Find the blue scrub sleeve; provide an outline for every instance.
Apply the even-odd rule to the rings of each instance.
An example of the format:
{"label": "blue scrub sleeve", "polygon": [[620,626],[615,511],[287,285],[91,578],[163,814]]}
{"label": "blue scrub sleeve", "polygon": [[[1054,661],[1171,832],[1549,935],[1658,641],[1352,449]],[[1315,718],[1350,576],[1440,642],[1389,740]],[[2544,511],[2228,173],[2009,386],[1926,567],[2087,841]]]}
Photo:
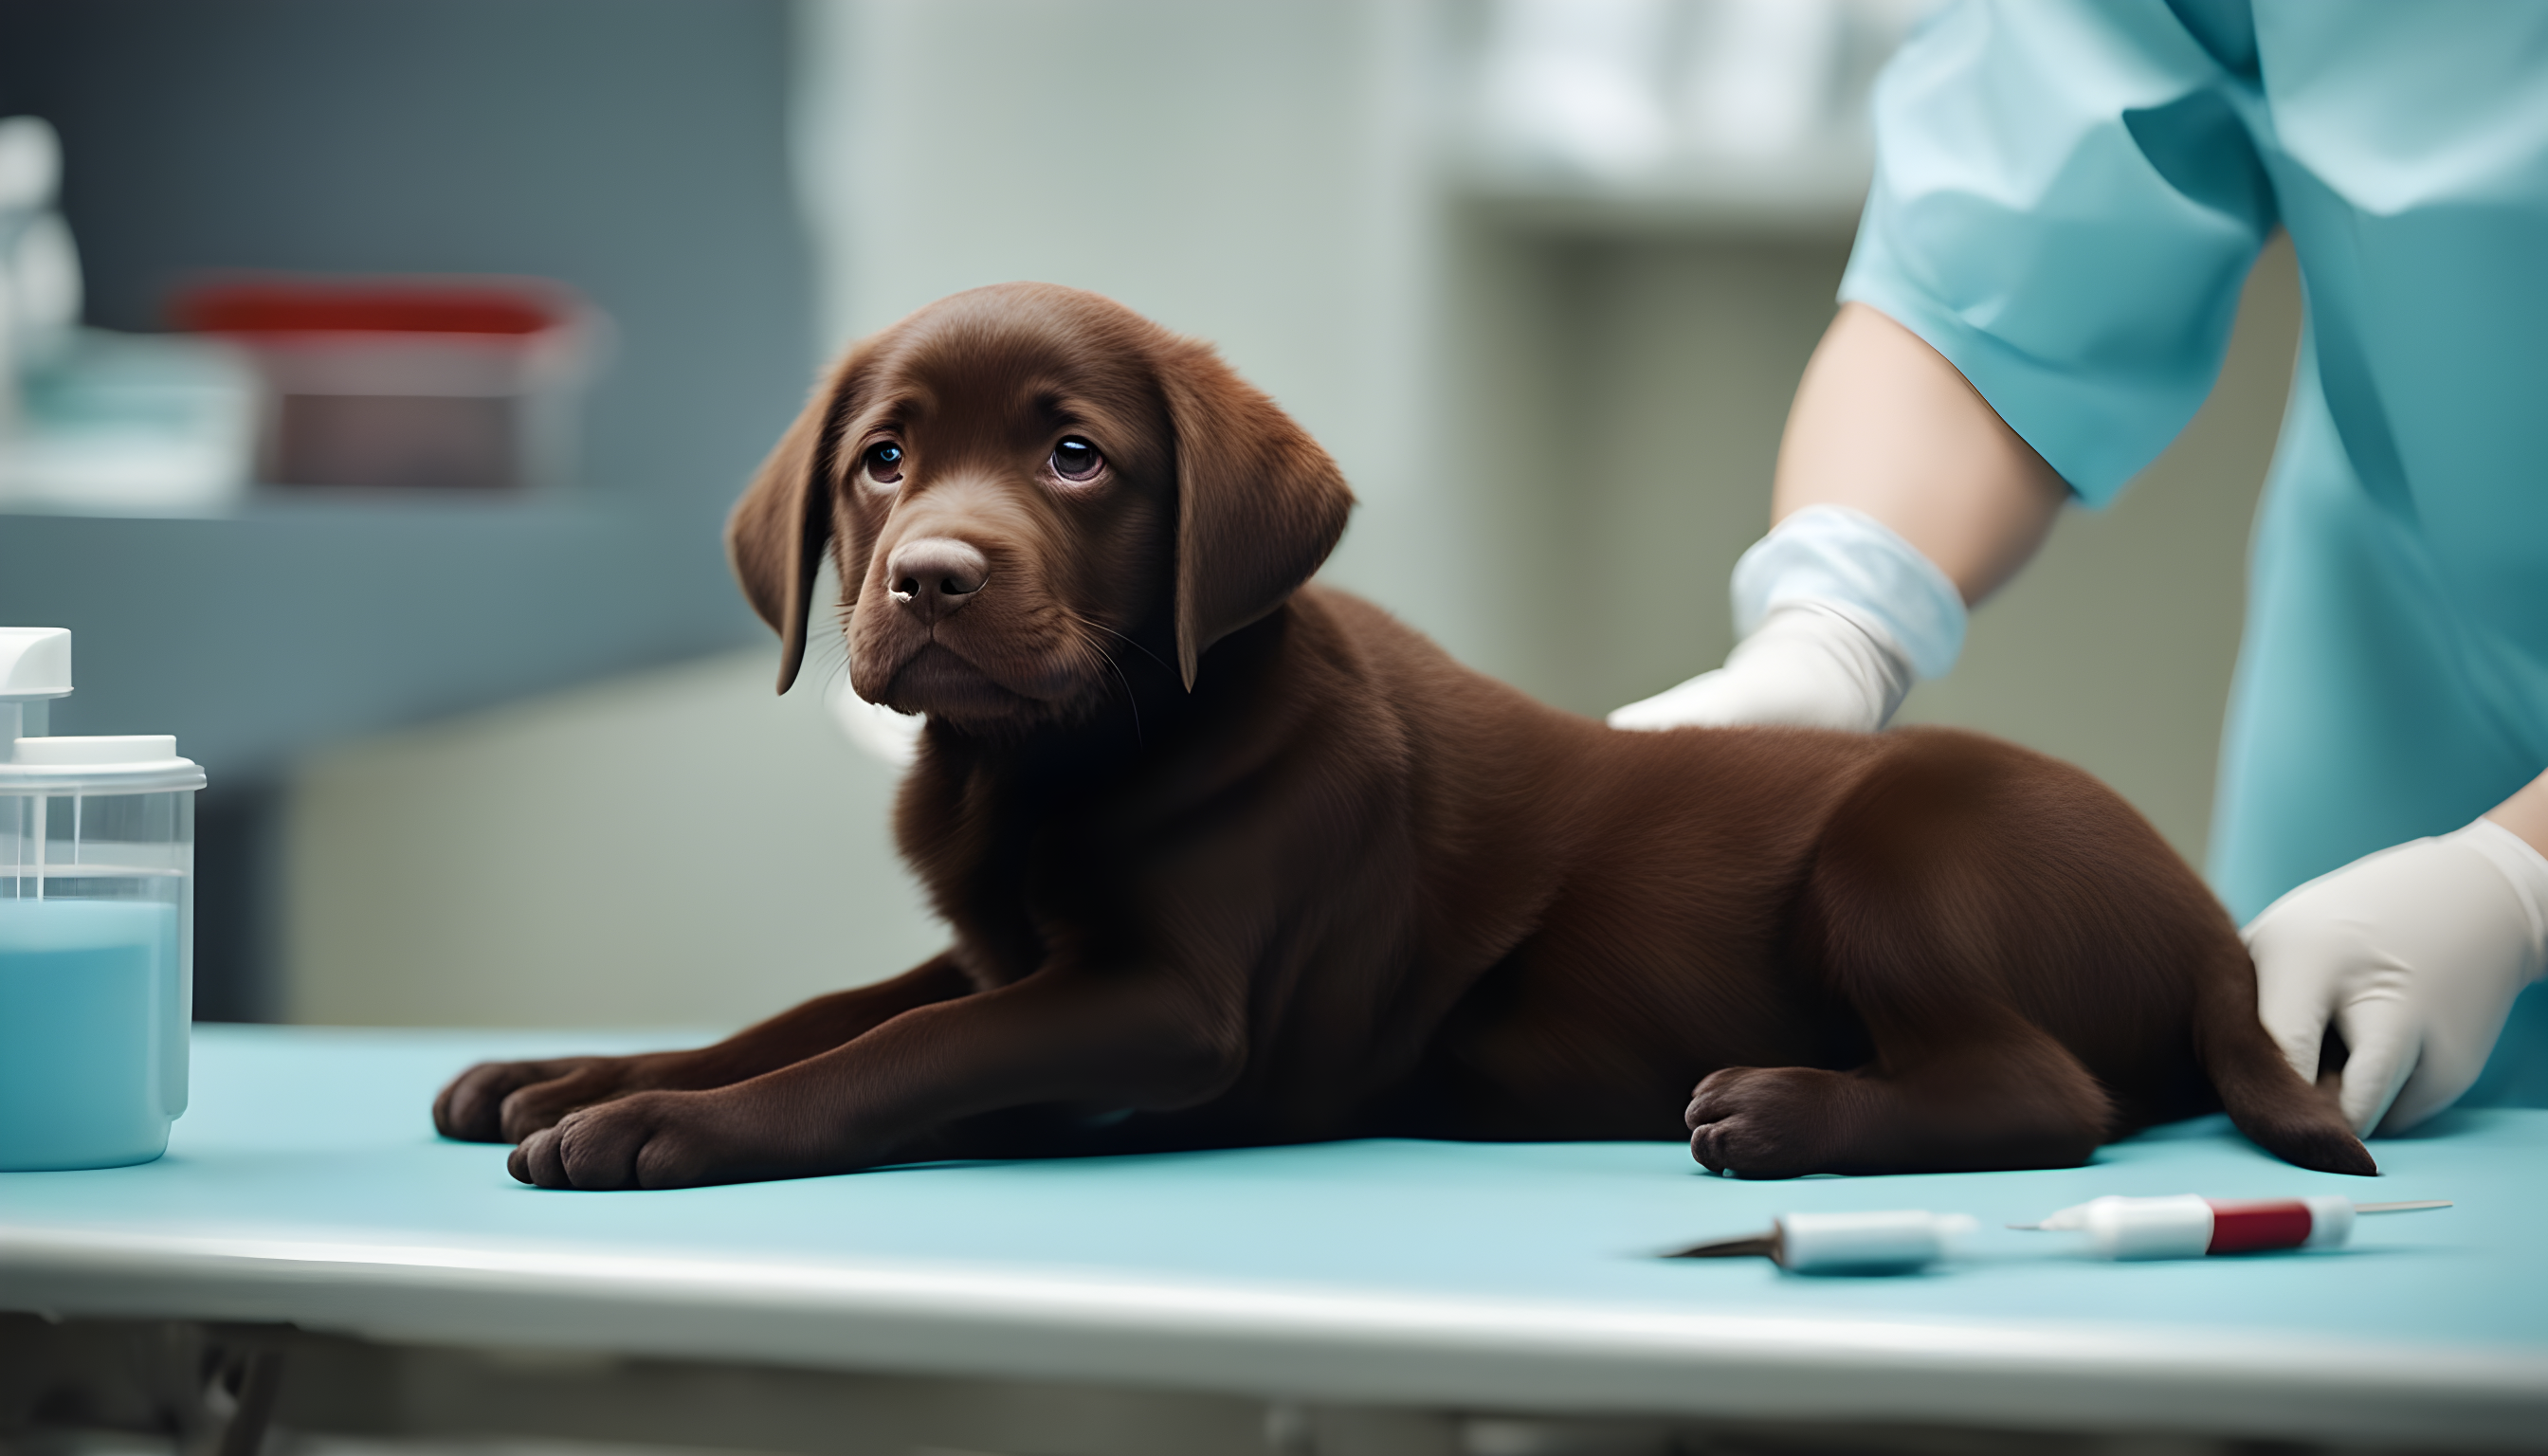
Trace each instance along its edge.
{"label": "blue scrub sleeve", "polygon": [[1875,177],[1840,298],[1869,305],[1911,329],[1957,367],[2006,421],[2090,504],[2103,504],[2169,443],[2199,409],[2222,365],[2243,279],[2276,220],[2273,196],[2248,129],[2258,115],[2251,52],[2217,54],[2162,0],[1966,0],[1930,17],[1889,63],[1874,92]]}

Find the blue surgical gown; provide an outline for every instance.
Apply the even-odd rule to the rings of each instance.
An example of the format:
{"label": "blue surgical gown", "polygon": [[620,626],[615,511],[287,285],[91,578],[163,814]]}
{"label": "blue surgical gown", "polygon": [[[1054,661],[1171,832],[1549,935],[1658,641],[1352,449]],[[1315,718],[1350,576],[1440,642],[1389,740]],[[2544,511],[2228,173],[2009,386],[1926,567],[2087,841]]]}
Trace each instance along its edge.
{"label": "blue surgical gown", "polygon": [[[2215,888],[2242,922],[2294,885],[2379,848],[2465,825],[2548,768],[2548,5],[2483,0],[2008,0],[1955,5],[1924,22],[1883,73],[1874,96],[1877,171],[1841,296],[1879,309],[1940,350],[2087,503],[2104,503],[2161,451],[2195,413],[2221,367],[2243,279],[2272,228],[2289,230],[2304,281],[2308,325],[2252,546],[2247,618],[2224,743],[2210,868]],[[2548,1087],[2548,993],[2528,993],[2474,1099],[2536,1101]]]}

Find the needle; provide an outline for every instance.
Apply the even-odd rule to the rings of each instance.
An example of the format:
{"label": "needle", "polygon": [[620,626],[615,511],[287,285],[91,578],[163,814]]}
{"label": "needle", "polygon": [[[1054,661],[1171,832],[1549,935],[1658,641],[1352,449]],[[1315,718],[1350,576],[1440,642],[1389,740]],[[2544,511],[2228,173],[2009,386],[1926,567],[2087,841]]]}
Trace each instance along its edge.
{"label": "needle", "polygon": [[[2418,1201],[2400,1201],[2353,1204],[2352,1208],[2355,1215],[2396,1213],[2449,1208],[2455,1205],[2449,1200],[2422,1200]],[[2048,1221],[2032,1223],[2013,1223],[2005,1225],[2007,1228],[2021,1230],[2064,1229],[2080,1227],[2077,1223],[2055,1224]]]}

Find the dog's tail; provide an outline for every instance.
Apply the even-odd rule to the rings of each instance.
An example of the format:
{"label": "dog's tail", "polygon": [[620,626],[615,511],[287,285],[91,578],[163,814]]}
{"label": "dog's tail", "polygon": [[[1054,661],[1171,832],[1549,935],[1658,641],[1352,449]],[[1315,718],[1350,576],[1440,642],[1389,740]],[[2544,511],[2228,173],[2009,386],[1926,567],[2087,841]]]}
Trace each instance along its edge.
{"label": "dog's tail", "polygon": [[2221,953],[2225,963],[2203,978],[2197,997],[2194,1032],[2197,1053],[2233,1124],[2253,1141],[2284,1160],[2315,1171],[2377,1176],[2377,1163],[2343,1119],[2334,1099],[2309,1084],[2292,1068],[2257,1017],[2254,967],[2243,947],[2232,938]]}

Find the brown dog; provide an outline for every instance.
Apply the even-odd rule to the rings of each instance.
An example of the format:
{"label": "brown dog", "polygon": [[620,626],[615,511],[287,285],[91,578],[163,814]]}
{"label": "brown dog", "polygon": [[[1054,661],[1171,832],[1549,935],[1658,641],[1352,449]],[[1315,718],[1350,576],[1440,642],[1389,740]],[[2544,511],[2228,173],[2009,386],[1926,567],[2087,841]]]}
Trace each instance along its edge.
{"label": "brown dog", "polygon": [[783,637],[782,691],[797,673],[822,553],[838,563],[855,689],[930,722],[897,808],[899,843],[956,932],[955,948],[893,980],[823,997],[701,1050],[472,1067],[434,1105],[446,1136],[519,1141],[511,1171],[545,1187],[662,1187],[826,1173],[925,1158],[1224,1145],[1387,1135],[1519,1140],[1688,1137],[1701,1163],[1750,1176],[2069,1165],[2126,1131],[2221,1106],[2264,1147],[2312,1169],[2374,1171],[2332,1107],[2291,1071],[2256,1021],[2251,964],[2224,911],[2141,818],[2085,774],[2004,743],[1948,731],[1609,730],[1478,676],[1363,600],[1303,585],[1336,542],[1352,500],[1328,455],[1211,352],[1091,294],[1020,284],[946,299],[856,346],[789,430],[733,515],[728,543],[747,595]]}

